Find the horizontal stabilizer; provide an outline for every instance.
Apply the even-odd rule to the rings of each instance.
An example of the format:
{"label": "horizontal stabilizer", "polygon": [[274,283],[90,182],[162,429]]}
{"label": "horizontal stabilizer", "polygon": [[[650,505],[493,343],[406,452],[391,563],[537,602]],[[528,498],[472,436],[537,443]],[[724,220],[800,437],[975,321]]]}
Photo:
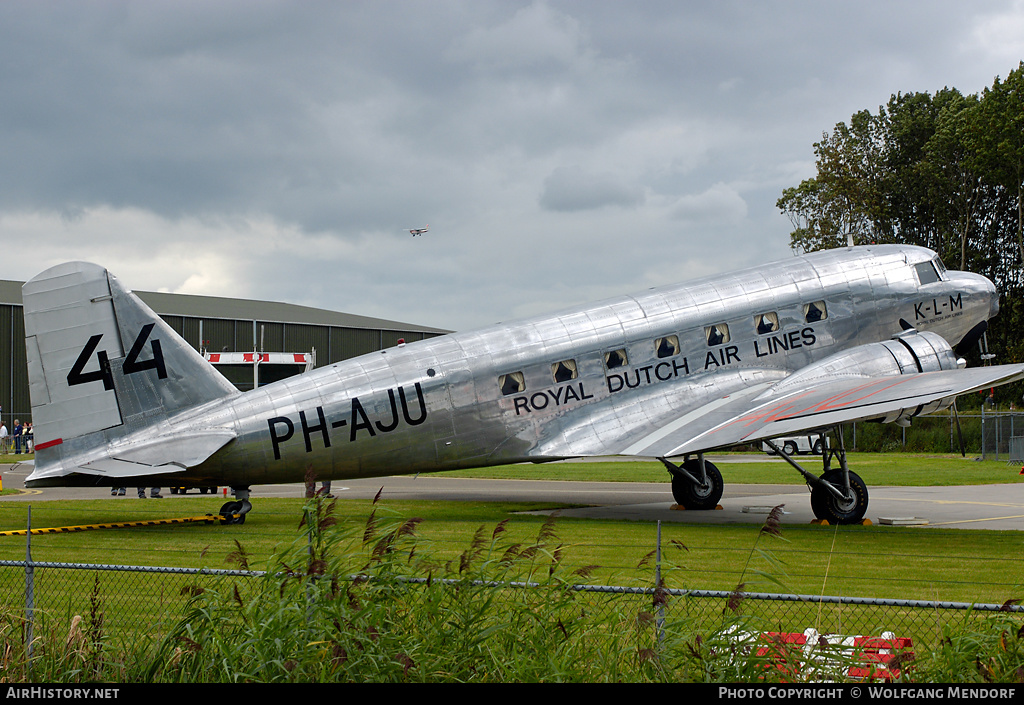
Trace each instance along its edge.
{"label": "horizontal stabilizer", "polygon": [[114,479],[156,475],[181,471],[182,467],[175,464],[161,465],[156,467],[148,465],[109,458],[104,458],[78,467],[77,471],[88,474],[92,474]]}
{"label": "horizontal stabilizer", "polygon": [[[237,436],[234,432],[226,429],[212,429],[207,431],[194,431],[182,436],[166,436],[111,449],[109,453],[74,467],[69,471],[113,478],[136,477],[177,472],[200,464]],[[30,478],[35,483],[45,484],[47,473],[38,471]],[[67,470],[63,470],[58,474],[67,474]]]}
{"label": "horizontal stabilizer", "polygon": [[218,429],[209,431],[189,433],[188,435],[163,437],[135,444],[124,450],[113,450],[109,455],[113,459],[155,467],[170,464],[185,468],[197,466],[237,436],[234,432],[226,429]]}

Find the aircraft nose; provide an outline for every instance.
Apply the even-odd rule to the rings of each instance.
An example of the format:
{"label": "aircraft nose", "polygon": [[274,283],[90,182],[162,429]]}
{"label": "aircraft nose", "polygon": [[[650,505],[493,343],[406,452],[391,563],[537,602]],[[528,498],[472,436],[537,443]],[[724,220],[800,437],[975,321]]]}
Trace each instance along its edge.
{"label": "aircraft nose", "polygon": [[980,297],[987,297],[989,304],[989,314],[987,318],[991,319],[997,315],[999,311],[999,294],[993,282],[984,276],[968,272],[961,272],[960,275],[965,281],[965,283],[973,294]]}
{"label": "aircraft nose", "polygon": [[999,293],[994,283],[985,277],[980,277],[984,280],[986,291],[989,295],[990,305],[990,319],[994,317],[998,314],[1000,306],[999,303]]}

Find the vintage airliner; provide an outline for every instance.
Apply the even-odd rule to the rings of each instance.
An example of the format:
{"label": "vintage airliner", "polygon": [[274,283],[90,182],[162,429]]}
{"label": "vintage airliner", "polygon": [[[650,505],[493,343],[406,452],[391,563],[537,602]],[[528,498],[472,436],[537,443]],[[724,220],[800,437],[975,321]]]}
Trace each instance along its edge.
{"label": "vintage airliner", "polygon": [[[23,285],[25,324],[37,461],[26,486],[231,486],[235,498],[220,509],[228,523],[244,523],[252,485],[429,472],[458,468],[610,455],[658,458],[669,471],[674,501],[690,510],[714,509],[722,495],[722,475],[703,455],[709,451],[864,419],[904,423],[914,416],[950,406],[958,395],[1022,378],[1024,364],[966,368],[953,347],[974,344],[998,309],[997,291],[988,279],[971,273],[945,270],[934,252],[914,246],[854,246],[796,257],[750,269],[654,289],[563,312],[420,341],[346,360],[240,394],[197,352],[103,267],[76,261],[52,267]],[[840,436],[839,448],[826,450],[820,477],[778,449],[806,479],[815,515],[832,523],[860,523],[868,506],[868,488],[847,466]]]}

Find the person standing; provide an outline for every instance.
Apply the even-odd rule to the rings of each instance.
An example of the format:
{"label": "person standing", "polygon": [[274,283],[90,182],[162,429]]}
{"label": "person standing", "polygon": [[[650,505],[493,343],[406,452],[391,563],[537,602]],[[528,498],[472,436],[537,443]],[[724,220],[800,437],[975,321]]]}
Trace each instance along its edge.
{"label": "person standing", "polygon": [[23,428],[19,419],[15,419],[12,433],[14,440],[15,454],[21,454],[21,445]]}

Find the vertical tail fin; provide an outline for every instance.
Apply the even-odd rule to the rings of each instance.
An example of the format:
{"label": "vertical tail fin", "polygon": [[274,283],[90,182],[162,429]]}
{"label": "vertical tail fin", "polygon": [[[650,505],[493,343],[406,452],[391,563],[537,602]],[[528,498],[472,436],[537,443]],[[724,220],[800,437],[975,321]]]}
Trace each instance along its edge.
{"label": "vertical tail fin", "polygon": [[151,310],[103,267],[75,261],[51,268],[26,283],[23,288],[27,355],[38,473],[50,464],[62,465],[62,459],[101,446],[133,432],[154,425],[187,408],[236,394],[235,388]]}

